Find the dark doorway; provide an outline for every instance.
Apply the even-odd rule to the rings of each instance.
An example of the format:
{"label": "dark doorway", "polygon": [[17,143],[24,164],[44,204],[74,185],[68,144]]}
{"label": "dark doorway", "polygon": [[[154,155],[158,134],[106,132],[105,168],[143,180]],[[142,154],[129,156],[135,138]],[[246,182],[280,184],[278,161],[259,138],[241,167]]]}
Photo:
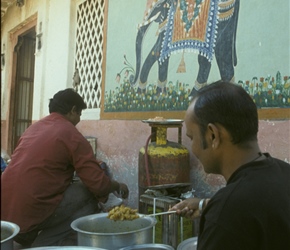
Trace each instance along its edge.
{"label": "dark doorway", "polygon": [[15,148],[20,137],[25,130],[31,125],[32,121],[33,94],[34,86],[35,51],[36,37],[35,27],[34,28],[17,37],[18,41],[14,49],[14,52],[16,61],[15,84],[12,92],[10,108],[11,121],[10,125],[11,145],[11,154]]}

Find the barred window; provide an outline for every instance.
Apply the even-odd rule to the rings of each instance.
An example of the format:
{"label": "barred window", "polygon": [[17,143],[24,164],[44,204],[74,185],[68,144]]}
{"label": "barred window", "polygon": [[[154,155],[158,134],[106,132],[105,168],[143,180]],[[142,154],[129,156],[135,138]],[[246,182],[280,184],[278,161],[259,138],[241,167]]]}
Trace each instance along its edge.
{"label": "barred window", "polygon": [[87,105],[87,109],[93,109],[100,108],[101,100],[102,65],[103,59],[103,51],[104,33],[103,35],[104,18],[105,0],[95,0],[97,1],[85,0],[77,6],[77,16],[76,39],[75,69],[74,82],[74,87],[78,93],[82,96]]}

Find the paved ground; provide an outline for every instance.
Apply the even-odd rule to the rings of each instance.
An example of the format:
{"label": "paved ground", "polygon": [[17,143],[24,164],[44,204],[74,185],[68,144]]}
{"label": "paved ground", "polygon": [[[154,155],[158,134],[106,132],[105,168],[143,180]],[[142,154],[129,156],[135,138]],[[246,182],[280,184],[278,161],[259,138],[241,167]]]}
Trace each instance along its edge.
{"label": "paved ground", "polygon": [[23,249],[22,246],[14,241],[13,249],[16,250]]}

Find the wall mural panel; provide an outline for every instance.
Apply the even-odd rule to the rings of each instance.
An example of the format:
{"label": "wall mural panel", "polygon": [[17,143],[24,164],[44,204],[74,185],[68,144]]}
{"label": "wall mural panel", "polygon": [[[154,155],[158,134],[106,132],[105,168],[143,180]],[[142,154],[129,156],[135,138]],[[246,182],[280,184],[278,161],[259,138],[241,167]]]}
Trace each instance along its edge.
{"label": "wall mural panel", "polygon": [[223,0],[109,0],[107,8],[106,50],[104,54],[106,58],[105,83],[103,89],[101,118],[116,119],[145,119],[159,115],[169,118],[182,118],[191,98],[199,88],[214,81],[221,79],[234,82],[242,86],[251,95],[258,107],[260,118],[290,118],[290,89],[289,40],[290,34],[289,19],[289,1],[282,1],[276,4],[275,0],[253,1]]}

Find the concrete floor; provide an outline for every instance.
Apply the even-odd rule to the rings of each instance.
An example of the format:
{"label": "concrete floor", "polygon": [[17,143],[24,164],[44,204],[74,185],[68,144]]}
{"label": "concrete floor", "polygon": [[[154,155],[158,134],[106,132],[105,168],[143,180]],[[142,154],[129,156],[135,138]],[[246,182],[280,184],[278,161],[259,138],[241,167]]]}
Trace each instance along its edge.
{"label": "concrete floor", "polygon": [[14,250],[18,250],[23,249],[21,245],[14,241],[13,248]]}

